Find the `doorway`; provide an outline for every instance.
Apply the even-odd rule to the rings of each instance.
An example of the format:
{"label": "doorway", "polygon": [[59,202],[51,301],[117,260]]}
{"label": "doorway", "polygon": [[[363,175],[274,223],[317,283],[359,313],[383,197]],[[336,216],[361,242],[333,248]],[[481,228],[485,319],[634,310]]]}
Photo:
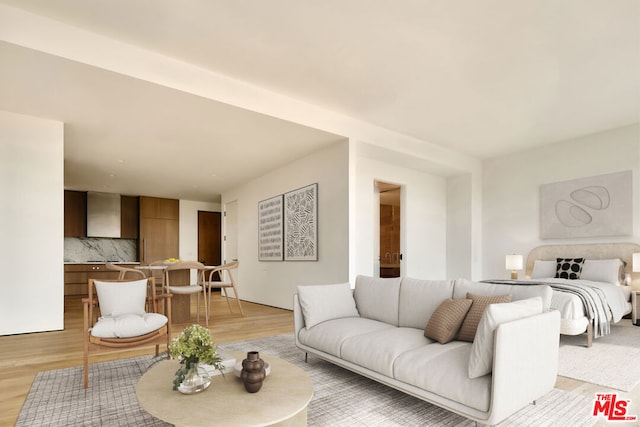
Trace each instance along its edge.
{"label": "doorway", "polygon": [[233,261],[238,261],[237,227],[237,201],[233,201],[226,204],[224,208],[224,262],[227,263]]}
{"label": "doorway", "polygon": [[375,187],[379,194],[379,251],[380,269],[379,273],[380,277],[400,277],[402,256],[401,249],[401,188],[399,185],[377,181],[375,181]]}
{"label": "doorway", "polygon": [[198,211],[198,261],[209,266],[214,265],[216,266],[221,264],[221,247],[222,241],[221,212]]}

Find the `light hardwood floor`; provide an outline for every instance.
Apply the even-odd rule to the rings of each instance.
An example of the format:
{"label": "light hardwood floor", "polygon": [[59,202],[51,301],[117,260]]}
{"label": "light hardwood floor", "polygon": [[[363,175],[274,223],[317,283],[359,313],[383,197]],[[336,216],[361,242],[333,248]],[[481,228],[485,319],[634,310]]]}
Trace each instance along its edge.
{"label": "light hardwood floor", "polygon": [[[64,331],[47,332],[0,337],[0,426],[13,426],[16,421],[37,372],[82,365],[82,305],[80,297],[67,297],[65,300]],[[236,306],[234,309],[237,314],[230,314],[225,301],[218,292],[212,299],[212,316],[209,322],[209,328],[216,344],[293,332],[293,315],[291,311],[262,305],[243,302],[245,316],[241,317]],[[143,348],[92,356],[90,363],[154,353],[154,346]],[[172,334],[177,335],[187,324],[174,324]],[[194,324],[196,317],[196,304],[192,303],[191,311]],[[200,324],[204,326],[205,322],[201,311]]]}

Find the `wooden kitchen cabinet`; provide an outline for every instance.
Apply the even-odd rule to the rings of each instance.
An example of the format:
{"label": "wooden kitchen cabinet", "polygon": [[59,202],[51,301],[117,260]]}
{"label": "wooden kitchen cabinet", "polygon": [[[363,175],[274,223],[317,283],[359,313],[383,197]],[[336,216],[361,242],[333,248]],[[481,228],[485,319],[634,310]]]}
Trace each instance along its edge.
{"label": "wooden kitchen cabinet", "polygon": [[168,199],[151,197],[141,196],[140,199],[140,218],[153,218],[160,219],[179,220],[179,201],[175,199]]}
{"label": "wooden kitchen cabinet", "polygon": [[87,192],[64,190],[64,237],[87,237]]}
{"label": "wooden kitchen cabinet", "polygon": [[139,239],[139,222],[140,224],[139,215],[139,197],[135,196],[129,196],[121,195],[121,238],[132,239]]}
{"label": "wooden kitchen cabinet", "polygon": [[[89,263],[85,264],[64,264],[64,296],[86,296],[88,291],[87,287],[88,283],[88,279],[105,280],[116,280],[119,274],[117,271],[107,270],[105,264],[97,263]],[[134,268],[139,264],[118,264],[124,267]]]}
{"label": "wooden kitchen cabinet", "polygon": [[155,261],[179,257],[179,201],[175,199],[166,199],[142,196],[139,198],[140,208],[140,226],[139,230],[140,236],[138,247],[139,249],[139,259],[141,263],[146,264]]}

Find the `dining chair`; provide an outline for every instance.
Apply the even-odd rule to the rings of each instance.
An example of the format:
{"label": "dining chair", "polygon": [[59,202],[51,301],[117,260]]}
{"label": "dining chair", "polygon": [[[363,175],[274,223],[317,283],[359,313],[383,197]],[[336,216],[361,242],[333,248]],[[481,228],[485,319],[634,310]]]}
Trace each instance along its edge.
{"label": "dining chair", "polygon": [[[84,389],[89,385],[89,354],[98,352],[115,351],[143,346],[155,345],[155,354],[158,355],[160,345],[165,345],[168,352],[171,335],[171,294],[157,295],[154,290],[155,286],[153,277],[136,280],[123,280],[103,281],[88,279],[88,297],[82,299],[83,307],[83,353]],[[158,313],[163,299],[169,309],[166,315]]]}
{"label": "dining chair", "polygon": [[[202,292],[205,302],[205,322],[208,327],[208,316],[207,297],[204,284],[205,276],[205,265],[196,261],[183,261],[168,265],[164,272],[164,278],[165,292],[167,293],[185,295],[197,294],[197,322],[200,321],[200,295]],[[197,270],[197,280],[196,284],[182,285],[171,285],[170,278],[172,272],[180,271],[183,270]]]}
{"label": "dining chair", "polygon": [[157,260],[159,261],[154,261],[148,264],[149,267],[155,267],[148,270],[148,277],[154,277],[156,283],[156,287],[158,288],[160,293],[162,293],[164,289],[164,278],[165,268],[167,267],[167,263],[163,260]]}
{"label": "dining chair", "polygon": [[[211,304],[211,292],[213,288],[219,288],[224,289],[224,295],[225,295],[228,307],[231,313],[233,312],[229,299],[229,290],[232,289],[242,317],[244,314],[236,286],[234,276],[231,270],[236,270],[239,266],[239,261],[232,261],[210,270],[209,273],[208,279],[205,283],[205,288],[206,288],[209,307],[209,311],[211,311],[210,302]],[[218,275],[220,280],[214,280]]]}
{"label": "dining chair", "polygon": [[126,278],[127,274],[131,275],[139,279],[143,279],[147,277],[143,271],[131,268],[125,267],[110,263],[106,263],[106,269],[119,272],[118,280],[122,280]]}

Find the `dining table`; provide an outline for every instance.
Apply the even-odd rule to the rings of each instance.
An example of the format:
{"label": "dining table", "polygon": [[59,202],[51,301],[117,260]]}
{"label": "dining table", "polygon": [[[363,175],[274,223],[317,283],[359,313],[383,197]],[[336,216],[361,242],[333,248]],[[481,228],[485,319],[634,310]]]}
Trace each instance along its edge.
{"label": "dining table", "polygon": [[[187,323],[191,322],[191,295],[187,294],[174,294],[171,300],[171,315],[173,323]],[[171,286],[187,286],[191,285],[191,276],[189,270],[179,270],[171,272]],[[164,276],[164,272],[171,263],[152,265],[139,265],[134,268],[144,271],[147,277],[157,277],[154,273],[160,272]],[[205,271],[214,269],[218,266],[204,266]]]}

